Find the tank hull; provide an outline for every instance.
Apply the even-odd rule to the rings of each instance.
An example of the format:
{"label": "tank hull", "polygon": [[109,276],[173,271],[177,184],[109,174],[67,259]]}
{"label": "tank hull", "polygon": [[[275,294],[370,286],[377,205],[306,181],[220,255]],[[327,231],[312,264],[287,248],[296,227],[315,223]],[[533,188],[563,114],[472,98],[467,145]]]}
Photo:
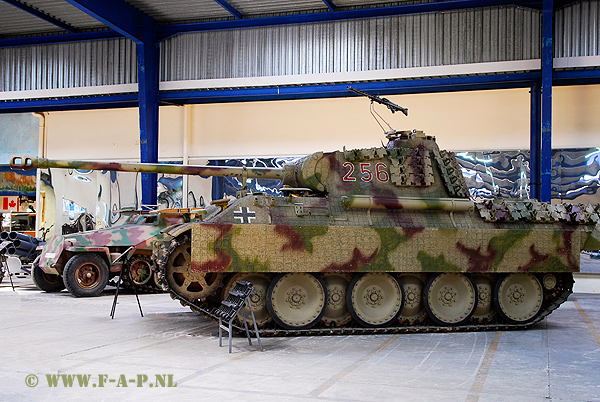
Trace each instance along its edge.
{"label": "tank hull", "polygon": [[552,223],[514,222],[486,222],[477,210],[460,212],[394,209],[376,210],[348,210],[339,207],[339,201],[307,197],[276,197],[251,196],[235,201],[219,216],[191,226],[192,256],[192,269],[199,272],[443,272],[486,273],[535,272],[579,272],[579,252],[594,228],[594,224],[576,225],[559,222]]}

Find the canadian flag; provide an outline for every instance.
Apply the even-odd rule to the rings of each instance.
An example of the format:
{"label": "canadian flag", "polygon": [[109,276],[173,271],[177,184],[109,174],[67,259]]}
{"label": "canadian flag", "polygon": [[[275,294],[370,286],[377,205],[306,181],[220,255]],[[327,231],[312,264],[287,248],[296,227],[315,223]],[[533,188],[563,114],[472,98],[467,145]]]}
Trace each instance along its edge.
{"label": "canadian flag", "polygon": [[18,211],[19,205],[19,197],[17,196],[2,196],[4,197],[0,197],[2,200],[2,210],[7,211]]}

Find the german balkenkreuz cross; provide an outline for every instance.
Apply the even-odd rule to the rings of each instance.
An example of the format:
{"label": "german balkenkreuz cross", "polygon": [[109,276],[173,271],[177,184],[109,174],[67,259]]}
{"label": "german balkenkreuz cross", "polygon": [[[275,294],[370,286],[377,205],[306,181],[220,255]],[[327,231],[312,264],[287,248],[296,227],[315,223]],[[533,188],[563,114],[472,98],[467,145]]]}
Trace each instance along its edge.
{"label": "german balkenkreuz cross", "polygon": [[250,211],[248,207],[240,207],[239,211],[234,211],[234,219],[240,219],[240,223],[244,224],[245,223],[250,223],[251,219],[256,219],[256,214],[254,211]]}

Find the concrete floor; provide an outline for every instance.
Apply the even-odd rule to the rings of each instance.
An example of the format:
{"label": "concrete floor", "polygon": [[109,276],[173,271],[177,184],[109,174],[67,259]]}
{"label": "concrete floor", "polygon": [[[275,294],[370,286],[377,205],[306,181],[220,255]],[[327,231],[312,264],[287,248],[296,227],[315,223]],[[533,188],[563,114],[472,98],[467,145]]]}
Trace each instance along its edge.
{"label": "concrete floor", "polygon": [[[233,354],[218,346],[217,325],[198,316],[163,294],[140,296],[145,317],[140,317],[134,294],[121,295],[114,321],[109,318],[113,291],[96,298],[76,299],[66,293],[48,294],[38,291],[29,279],[16,279],[17,289],[14,293],[6,277],[0,288],[0,331],[2,342],[0,358],[0,401],[58,400],[132,400],[261,401],[425,401],[444,399],[454,401],[600,401],[600,295],[577,293],[535,328],[527,331],[436,334],[263,338],[264,352],[259,352],[255,341],[251,347],[244,338],[234,338]],[[57,386],[49,386],[47,375],[90,375],[88,387],[79,386],[76,376],[72,387],[66,387],[59,376]],[[156,387],[156,374],[164,375],[166,386],[170,374],[177,387]]]}

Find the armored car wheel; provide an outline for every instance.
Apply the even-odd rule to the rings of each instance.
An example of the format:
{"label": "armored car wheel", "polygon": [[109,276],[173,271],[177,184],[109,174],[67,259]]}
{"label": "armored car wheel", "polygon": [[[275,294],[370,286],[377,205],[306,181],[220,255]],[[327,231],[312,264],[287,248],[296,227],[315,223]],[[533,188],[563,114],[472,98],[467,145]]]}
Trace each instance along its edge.
{"label": "armored car wheel", "polygon": [[32,277],[33,281],[37,288],[48,293],[59,292],[65,288],[64,284],[63,279],[60,275],[47,274],[38,266],[34,265],[32,269]]}
{"label": "armored car wheel", "polygon": [[325,323],[325,324],[338,326],[349,322],[352,318],[347,305],[347,291],[351,278],[351,274],[335,273],[327,273],[323,275],[323,279],[326,285],[328,298],[327,307],[321,321]]}
{"label": "armored car wheel", "polygon": [[189,242],[184,242],[176,247],[169,256],[165,268],[165,275],[169,288],[179,295],[190,300],[203,300],[215,292],[218,287],[222,285],[223,273],[202,272],[196,271],[192,268],[191,259],[191,246]]}
{"label": "armored car wheel", "polygon": [[[267,274],[255,273],[240,273],[233,276],[226,285],[223,294],[223,299],[225,299],[230,290],[235,286],[237,280],[241,280],[251,282],[253,286],[253,294],[250,299],[257,326],[261,327],[273,320],[267,308],[267,293],[269,285],[271,281],[271,276]],[[248,322],[252,324],[252,319],[250,313],[250,308],[245,305],[244,310]],[[239,321],[241,322],[241,312],[238,316]]]}
{"label": "armored car wheel", "polygon": [[544,294],[543,287],[537,277],[529,273],[514,273],[501,278],[496,285],[494,297],[494,301],[499,315],[507,322],[511,324],[524,324],[534,320],[539,313],[541,309],[544,298]]}
{"label": "armored car wheel", "polygon": [[149,282],[153,276],[152,263],[147,257],[141,256],[133,257],[129,264],[129,268],[131,276],[132,282],[136,285],[143,285]]}
{"label": "armored car wheel", "polygon": [[325,312],[327,305],[327,296],[326,285],[322,279],[314,275],[306,273],[288,273],[278,275],[270,284],[267,295],[267,307],[275,322],[282,327],[286,329],[308,329],[315,325],[321,318]]}
{"label": "armored car wheel", "polygon": [[404,306],[399,315],[399,321],[404,324],[414,324],[423,321],[427,316],[423,300],[423,293],[426,280],[426,276],[422,274],[403,274],[398,277],[404,289]]}
{"label": "armored car wheel", "polygon": [[473,321],[482,324],[488,322],[496,315],[496,311],[494,307],[493,300],[494,289],[492,279],[489,275],[482,274],[480,275],[473,275],[473,280],[476,284],[478,297],[477,302],[477,306],[472,317]]}
{"label": "armored car wheel", "polygon": [[404,291],[402,286],[398,279],[387,273],[366,273],[366,274],[354,277],[349,286],[347,297],[347,301],[350,312],[355,321],[366,327],[382,327],[388,325],[397,319],[404,305]]}
{"label": "armored car wheel", "polygon": [[444,326],[456,326],[464,324],[470,319],[474,312],[477,305],[477,287],[470,278],[463,274],[457,273],[443,273],[438,275],[432,276],[429,280],[425,289],[425,306],[430,318],[438,324]]}
{"label": "armored car wheel", "polygon": [[78,297],[86,297],[97,296],[103,291],[107,284],[109,279],[109,270],[107,265],[103,258],[96,254],[90,253],[75,254],[66,264],[63,273],[63,277],[64,285],[71,294]]}

